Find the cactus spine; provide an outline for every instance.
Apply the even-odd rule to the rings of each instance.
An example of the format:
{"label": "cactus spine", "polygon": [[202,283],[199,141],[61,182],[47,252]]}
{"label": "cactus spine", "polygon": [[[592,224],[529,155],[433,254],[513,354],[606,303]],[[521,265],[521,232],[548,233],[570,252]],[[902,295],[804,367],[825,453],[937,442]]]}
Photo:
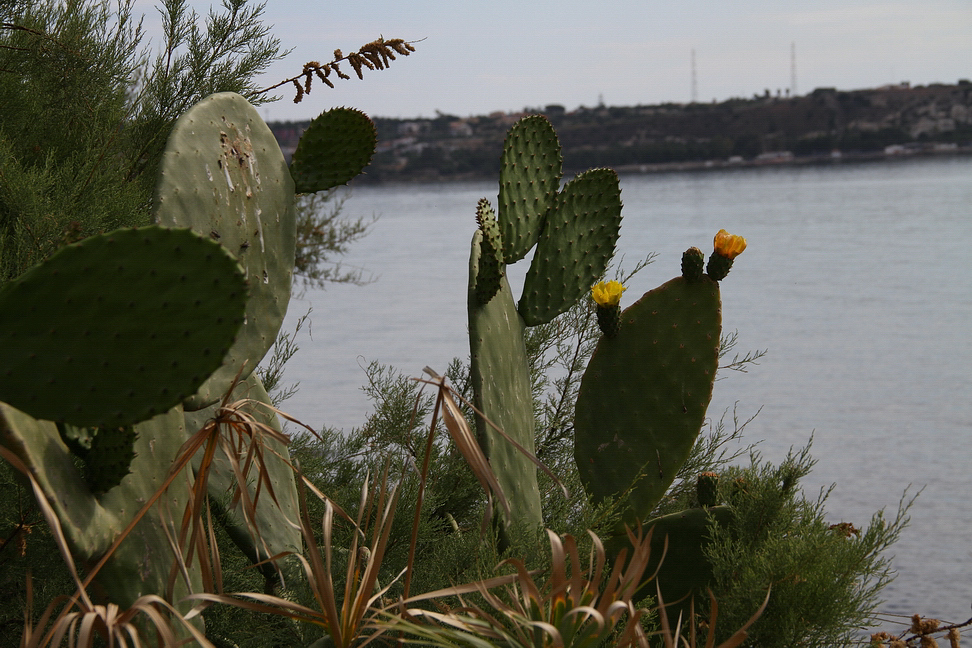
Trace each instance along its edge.
{"label": "cactus spine", "polygon": [[[532,454],[535,446],[535,423],[531,382],[524,338],[526,327],[546,323],[570,308],[605,270],[617,242],[621,217],[620,187],[613,171],[598,168],[579,175],[558,192],[562,169],[560,144],[547,119],[535,115],[515,123],[505,141],[501,162],[498,210],[494,227],[492,208],[484,198],[477,207],[478,228],[472,240],[468,305],[472,382],[476,407],[493,423]],[[513,519],[505,522],[535,526],[543,523],[535,466],[480,416],[476,420],[481,444],[513,509]],[[519,302],[515,302],[505,274],[505,265],[523,258],[533,246],[537,246]]]}

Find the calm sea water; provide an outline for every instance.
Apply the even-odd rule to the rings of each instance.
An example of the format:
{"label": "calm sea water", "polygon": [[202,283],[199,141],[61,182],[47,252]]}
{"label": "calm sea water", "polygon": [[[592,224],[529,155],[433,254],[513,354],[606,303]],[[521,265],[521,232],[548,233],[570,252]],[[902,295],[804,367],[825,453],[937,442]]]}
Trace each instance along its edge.
{"label": "calm sea water", "polygon": [[[624,218],[619,248],[626,267],[653,251],[658,259],[634,279],[625,295],[626,302],[679,273],[680,252],[693,245],[709,251],[713,234],[722,227],[748,238],[749,246],[723,284],[724,330],[738,330],[738,351],[766,349],[769,354],[746,374],[731,372],[716,384],[710,417],[733,409],[744,419],[763,409],[746,430],[746,442],[759,441],[764,458],[779,461],[791,447],[801,448],[812,435],[816,468],[803,485],[809,496],[836,482],[827,509],[832,520],[864,525],[879,508],[893,515],[903,492],[924,489],[911,512],[912,523],[893,550],[898,579],[885,592],[887,613],[921,613],[957,621],[972,617],[972,316],[972,157],[819,167],[780,167],[720,172],[622,177]],[[341,286],[310,292],[291,303],[289,323],[312,307],[310,335],[299,336],[300,354],[289,364],[286,379],[300,382],[300,392],[284,405],[307,424],[350,429],[363,421],[371,406],[360,390],[367,362],[380,361],[416,377],[426,364],[442,372],[451,358],[468,356],[465,305],[468,252],[477,198],[496,199],[496,183],[364,187],[354,190],[344,209],[347,216],[379,217],[369,235],[354,246],[345,263],[364,269],[375,281],[363,287]],[[525,267],[510,273],[522,278]]]}

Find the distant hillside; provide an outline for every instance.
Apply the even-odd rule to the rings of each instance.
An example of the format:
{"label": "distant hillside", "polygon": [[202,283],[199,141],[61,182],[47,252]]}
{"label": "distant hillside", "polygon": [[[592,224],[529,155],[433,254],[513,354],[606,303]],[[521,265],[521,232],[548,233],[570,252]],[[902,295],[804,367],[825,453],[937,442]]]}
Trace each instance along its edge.
{"label": "distant hillside", "polygon": [[[570,112],[557,104],[529,111],[462,118],[443,114],[431,119],[375,119],[379,140],[376,155],[361,181],[466,179],[496,177],[503,139],[510,125],[525,114],[543,113],[552,121],[562,142],[567,172],[603,165],[627,172],[789,162],[795,163],[881,157],[916,153],[972,151],[972,83],[962,79],[957,85],[898,86],[852,91],[820,88],[807,95],[792,98],[767,95],[709,104],[668,104],[648,106],[579,108]],[[306,123],[271,123],[272,128],[286,154],[292,152]]]}

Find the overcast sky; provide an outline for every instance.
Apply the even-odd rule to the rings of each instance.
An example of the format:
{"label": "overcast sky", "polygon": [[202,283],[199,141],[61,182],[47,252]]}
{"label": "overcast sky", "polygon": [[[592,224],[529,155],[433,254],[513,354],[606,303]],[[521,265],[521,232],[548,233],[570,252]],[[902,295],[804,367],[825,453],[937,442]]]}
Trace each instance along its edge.
{"label": "overcast sky", "polygon": [[[380,36],[418,41],[414,55],[394,61],[389,69],[338,83],[334,90],[316,83],[312,94],[296,106],[288,89],[281,100],[260,109],[268,120],[305,120],[336,104],[357,107],[374,116],[400,117],[435,116],[436,112],[465,116],[560,104],[571,110],[580,105],[625,105],[686,102],[692,99],[692,50],[695,54],[696,97],[705,102],[791,88],[791,47],[795,48],[797,93],[804,94],[819,86],[858,90],[906,80],[915,85],[972,78],[972,0],[676,0],[556,0],[467,0],[448,2],[440,0],[268,0],[264,18],[284,46],[294,51],[260,79],[265,86],[298,74],[306,60],[328,61],[335,47],[347,53]],[[136,0],[136,9],[146,14],[147,35],[158,43],[160,22],[152,0]],[[189,0],[203,16],[213,3]]]}

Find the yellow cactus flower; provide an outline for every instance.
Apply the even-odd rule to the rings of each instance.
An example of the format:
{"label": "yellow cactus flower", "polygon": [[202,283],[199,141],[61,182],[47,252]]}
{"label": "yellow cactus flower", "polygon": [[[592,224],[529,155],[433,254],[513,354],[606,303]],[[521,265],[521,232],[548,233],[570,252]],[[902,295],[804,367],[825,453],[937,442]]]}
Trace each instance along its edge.
{"label": "yellow cactus flower", "polygon": [[620,302],[622,292],[626,289],[618,281],[601,282],[593,286],[591,290],[592,297],[597,304],[603,307],[617,306]]}
{"label": "yellow cactus flower", "polygon": [[715,252],[720,255],[732,260],[746,249],[747,243],[745,238],[741,236],[729,234],[725,229],[721,229],[714,237],[714,242]]}

